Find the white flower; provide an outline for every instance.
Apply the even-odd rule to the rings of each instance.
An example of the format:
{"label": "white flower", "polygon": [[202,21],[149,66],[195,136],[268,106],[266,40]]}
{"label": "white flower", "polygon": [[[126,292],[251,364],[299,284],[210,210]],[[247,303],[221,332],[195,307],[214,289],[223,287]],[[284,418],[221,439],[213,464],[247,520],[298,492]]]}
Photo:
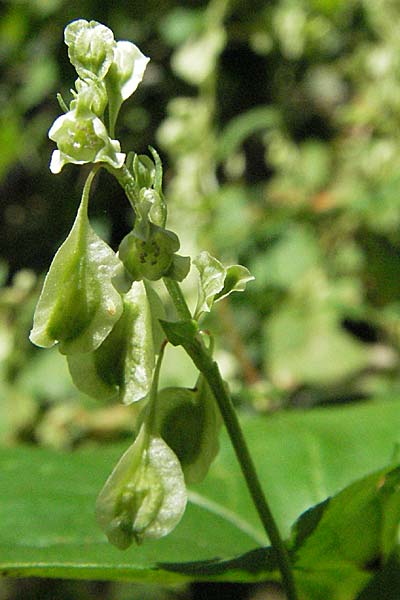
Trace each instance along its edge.
{"label": "white flower", "polygon": [[74,109],[56,119],[48,134],[50,139],[57,143],[58,149],[53,152],[49,169],[54,173],[59,173],[64,165],[68,163],[81,164],[96,162],[106,162],[118,169],[124,164],[125,154],[121,153],[119,142],[110,138],[102,121],[89,111],[84,112]]}

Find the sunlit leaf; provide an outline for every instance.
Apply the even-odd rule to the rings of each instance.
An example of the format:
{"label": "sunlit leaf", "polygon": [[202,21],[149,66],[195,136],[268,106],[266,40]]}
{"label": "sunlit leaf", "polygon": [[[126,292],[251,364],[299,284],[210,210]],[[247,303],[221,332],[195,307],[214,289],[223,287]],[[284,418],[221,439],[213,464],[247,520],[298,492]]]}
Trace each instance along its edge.
{"label": "sunlit leaf", "polygon": [[[276,563],[267,548],[260,548],[266,541],[256,513],[247,492],[230,444],[224,434],[219,456],[213,463],[206,479],[190,490],[188,507],[180,523],[170,535],[155,542],[148,541],[139,548],[123,553],[109,545],[95,523],[94,508],[96,496],[121,451],[121,447],[87,448],[67,455],[46,450],[20,447],[1,449],[0,503],[2,518],[0,525],[0,569],[8,575],[108,579],[169,583],[198,579],[237,581],[253,581],[278,578]],[[387,528],[386,517],[395,524],[398,512],[398,473],[387,469],[400,428],[398,398],[391,401],[377,401],[356,406],[291,412],[268,417],[248,417],[242,421],[245,435],[272,508],[284,537],[289,538],[291,526],[304,510],[317,506],[297,524],[293,537],[298,561],[308,565],[309,570],[297,569],[296,576],[304,592],[315,589],[324,577],[326,589],[331,590],[346,575],[352,593],[359,584],[363,586],[379,572],[379,559],[374,561],[375,550],[384,557],[390,554],[394,527]],[[318,504],[355,481],[354,487],[344,491],[321,508]],[[330,550],[334,539],[333,567],[329,572]],[[331,596],[335,600],[354,600],[354,596]],[[319,544],[325,549],[324,556],[317,555]]]}

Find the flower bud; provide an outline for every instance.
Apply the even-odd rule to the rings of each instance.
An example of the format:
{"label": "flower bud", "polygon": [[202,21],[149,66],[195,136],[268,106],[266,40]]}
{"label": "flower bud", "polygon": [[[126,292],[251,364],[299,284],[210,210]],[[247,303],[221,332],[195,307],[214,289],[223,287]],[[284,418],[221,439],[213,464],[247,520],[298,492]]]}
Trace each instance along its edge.
{"label": "flower bud", "polygon": [[180,246],[178,237],[173,232],[161,228],[149,222],[148,227],[148,234],[145,239],[139,236],[135,231],[130,233],[123,239],[119,248],[119,256],[127,270],[133,278],[139,280],[143,278],[154,281],[159,279],[167,274],[173,262],[174,253],[178,250]]}
{"label": "flower bud", "polygon": [[93,113],[99,117],[103,116],[108,101],[106,89],[104,83],[101,81],[90,81],[90,82],[80,79],[76,79],[75,86],[78,93],[72,101],[70,106],[71,110],[76,108],[78,113],[84,113],[88,111]]}
{"label": "flower bud", "polygon": [[65,28],[64,37],[68,50],[69,57],[79,76],[83,79],[92,79],[94,78],[103,79],[106,75],[113,61],[116,44],[112,31],[107,27],[95,21],[87,21],[83,19],[79,19],[72,22]]}

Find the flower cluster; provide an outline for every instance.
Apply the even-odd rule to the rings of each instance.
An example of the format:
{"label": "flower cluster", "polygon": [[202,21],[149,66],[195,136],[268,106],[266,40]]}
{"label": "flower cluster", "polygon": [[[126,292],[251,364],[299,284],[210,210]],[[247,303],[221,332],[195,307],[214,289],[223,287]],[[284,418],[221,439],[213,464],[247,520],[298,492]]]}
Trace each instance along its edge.
{"label": "flower cluster", "polygon": [[[149,59],[132,43],[127,41],[115,41],[113,33],[108,27],[96,22],[79,19],[69,24],[65,30],[65,42],[68,47],[69,57],[78,74],[72,101],[66,113],[56,119],[49,132],[49,137],[57,143],[58,149],[53,152],[50,167],[52,173],[59,173],[64,165],[68,163],[78,164],[104,162],[116,168],[120,168],[124,164],[125,156],[121,151],[119,142],[112,138],[115,124],[121,105],[136,89],[142,79]],[[108,130],[104,121],[106,107],[108,111]]]}
{"label": "flower cluster", "polygon": [[[61,101],[65,114],[57,118],[48,135],[58,144],[49,164],[53,173],[60,172],[64,164],[105,163],[124,188],[134,211],[133,227],[120,243],[117,254],[92,229],[88,213],[90,190],[99,165],[92,169],[84,186],[81,203],[70,233],[53,259],[36,308],[30,338],[37,346],[50,347],[56,344],[67,360],[72,379],[79,390],[101,401],[118,399],[125,404],[141,401],[145,404],[140,414],[137,435],[132,445],[121,458],[101,491],[96,504],[97,520],[112,543],[123,550],[132,543],[166,536],[181,520],[187,501],[186,484],[202,481],[217,453],[221,419],[208,381],[200,374],[194,388],[169,388],[159,391],[159,374],[166,341],[178,346],[185,340],[193,341],[199,330],[198,321],[203,314],[211,310],[213,303],[235,291],[241,291],[252,277],[247,270],[239,265],[224,266],[205,251],[193,261],[199,273],[198,301],[193,320],[186,304],[184,321],[166,321],[167,313],[153,283],[163,279],[172,298],[181,306],[179,282],[186,278],[191,264],[190,257],[177,255],[180,245],[178,236],[166,228],[167,208],[162,189],[162,163],[157,151],[150,147],[151,157],[130,152],[126,161],[118,140],[113,139],[116,120],[122,103],[133,93],[142,79],[148,60],[131,42],[116,42],[110,29],[94,21],[76,20],[65,28],[65,38],[70,60],[79,75],[69,108]],[[207,348],[197,341],[207,357],[212,355],[212,342]]]}

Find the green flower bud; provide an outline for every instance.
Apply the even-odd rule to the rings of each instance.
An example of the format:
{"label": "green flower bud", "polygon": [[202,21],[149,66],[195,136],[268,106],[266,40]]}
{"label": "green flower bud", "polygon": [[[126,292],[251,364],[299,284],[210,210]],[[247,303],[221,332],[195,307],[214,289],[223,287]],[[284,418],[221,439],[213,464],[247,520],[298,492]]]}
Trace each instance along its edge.
{"label": "green flower bud", "polygon": [[173,262],[174,253],[178,250],[180,246],[178,237],[173,232],[161,228],[149,222],[148,227],[148,234],[144,239],[134,231],[127,235],[122,241],[119,248],[119,256],[127,270],[134,279],[139,280],[143,278],[154,281],[160,279],[167,274]]}
{"label": "green flower bud", "polygon": [[108,101],[106,89],[104,83],[101,81],[92,81],[88,82],[81,79],[77,79],[75,85],[77,93],[70,106],[71,110],[76,108],[78,113],[89,111],[99,117],[103,116]]}
{"label": "green flower bud", "polygon": [[140,155],[133,153],[128,157],[127,163],[127,167],[129,159],[130,159],[129,167],[134,175],[137,186],[140,190],[144,188],[150,188],[153,186],[155,173],[155,167],[154,163],[149,156],[145,155]]}
{"label": "green flower bud", "polygon": [[179,522],[185,510],[187,497],[182,471],[178,460],[173,452],[162,439],[149,433],[143,424],[134,443],[125,453],[116,466],[99,495],[96,505],[96,514],[99,524],[106,534],[110,542],[121,549],[126,549],[135,541],[140,544],[144,539],[157,539],[166,535],[174,529]]}
{"label": "green flower bud", "polygon": [[162,196],[155,190],[151,188],[147,189],[144,188],[140,190],[140,196],[141,202],[145,202],[149,205],[149,209],[148,213],[150,221],[154,224],[160,227],[164,227],[166,219],[166,205],[164,200]]}
{"label": "green flower bud", "polygon": [[68,50],[69,57],[79,76],[83,79],[92,79],[94,78],[103,79],[106,75],[113,61],[116,44],[112,31],[107,27],[95,21],[87,21],[83,19],[79,19],[72,22],[65,28],[64,37]]}
{"label": "green flower bud", "polygon": [[49,138],[57,143],[58,149],[53,152],[49,169],[54,173],[59,173],[64,165],[68,163],[79,164],[105,162],[116,168],[120,168],[124,164],[125,154],[121,153],[119,142],[110,138],[102,121],[93,113],[88,110],[80,110],[76,108],[57,118],[49,132]]}

